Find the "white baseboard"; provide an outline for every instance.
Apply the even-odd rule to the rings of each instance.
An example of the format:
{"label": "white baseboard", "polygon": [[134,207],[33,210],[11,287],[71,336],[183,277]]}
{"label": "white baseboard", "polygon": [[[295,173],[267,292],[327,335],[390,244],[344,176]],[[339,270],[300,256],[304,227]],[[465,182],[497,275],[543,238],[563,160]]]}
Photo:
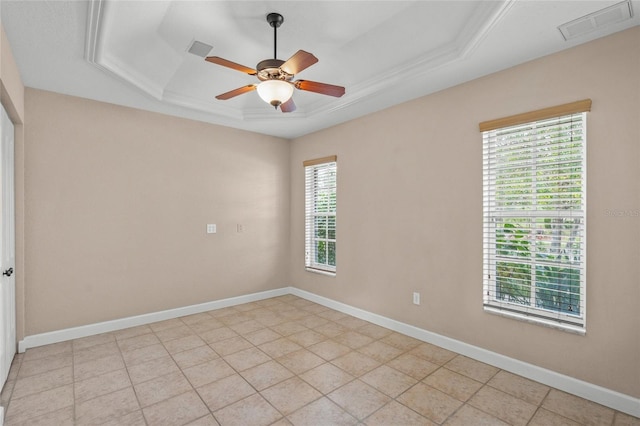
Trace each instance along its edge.
{"label": "white baseboard", "polygon": [[151,323],[279,296],[291,294],[418,339],[447,349],[499,368],[628,414],[640,418],[640,399],[521,361],[404,323],[339,302],[293,287],[282,288],[179,308],[61,330],[29,336],[19,342],[19,352],[35,347],[79,338]]}
{"label": "white baseboard", "polygon": [[178,308],[108,321],[28,336],[18,342],[18,352],[22,353],[31,348],[75,339],[123,329],[156,322],[223,308],[279,296],[290,294],[290,287],[283,288],[245,295],[215,301]]}
{"label": "white baseboard", "polygon": [[614,409],[636,417],[640,417],[640,399],[574,378],[475,346],[422,329],[330,299],[296,288],[290,287],[291,294],[398,332],[441,347],[507,371]]}

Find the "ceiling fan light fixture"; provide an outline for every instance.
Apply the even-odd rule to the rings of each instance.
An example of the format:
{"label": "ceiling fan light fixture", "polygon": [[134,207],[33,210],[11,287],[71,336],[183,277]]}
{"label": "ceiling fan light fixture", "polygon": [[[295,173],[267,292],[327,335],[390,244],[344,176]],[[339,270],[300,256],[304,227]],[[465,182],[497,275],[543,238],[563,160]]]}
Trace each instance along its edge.
{"label": "ceiling fan light fixture", "polygon": [[277,108],[280,105],[288,101],[292,96],[294,89],[294,85],[282,80],[267,80],[261,82],[257,87],[257,91],[261,99]]}
{"label": "ceiling fan light fixture", "polygon": [[274,30],[274,59],[267,59],[259,62],[255,69],[215,56],[205,57],[206,61],[216,64],[257,77],[261,82],[257,84],[251,84],[217,95],[215,99],[224,100],[255,90],[264,101],[285,113],[296,111],[296,105],[292,98],[294,89],[322,94],[337,97],[343,96],[345,92],[345,87],[305,80],[292,81],[295,75],[319,61],[313,54],[299,49],[295,54],[285,61],[277,59],[277,29],[284,20],[281,14],[271,13],[267,16],[267,21]]}

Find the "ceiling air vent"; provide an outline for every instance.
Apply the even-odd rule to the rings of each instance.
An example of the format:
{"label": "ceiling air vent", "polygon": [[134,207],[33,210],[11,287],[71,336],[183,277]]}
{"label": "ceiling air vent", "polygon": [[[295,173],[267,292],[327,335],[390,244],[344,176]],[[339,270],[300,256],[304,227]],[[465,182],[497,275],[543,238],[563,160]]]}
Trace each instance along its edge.
{"label": "ceiling air vent", "polygon": [[188,49],[188,52],[201,57],[203,58],[207,56],[213,47],[213,46],[207,44],[196,40],[194,40]]}
{"label": "ceiling air vent", "polygon": [[632,8],[630,0],[626,0],[564,24],[558,27],[564,38],[567,41],[587,34],[593,31],[601,29],[609,25],[615,24],[632,18],[633,14]]}

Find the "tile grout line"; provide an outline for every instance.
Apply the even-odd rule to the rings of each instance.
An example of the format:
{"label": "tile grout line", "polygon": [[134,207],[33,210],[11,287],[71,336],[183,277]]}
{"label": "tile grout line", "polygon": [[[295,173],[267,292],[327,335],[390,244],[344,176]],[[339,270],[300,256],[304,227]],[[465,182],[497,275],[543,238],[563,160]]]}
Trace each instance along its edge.
{"label": "tile grout line", "polygon": [[[214,413],[202,398],[202,397],[191,381],[188,379],[184,373],[184,371],[178,364],[178,370],[179,368],[180,372],[185,378],[191,387],[192,390],[195,391],[198,396],[198,397],[207,408],[209,412],[213,417],[215,419],[216,417]],[[218,359],[222,360],[227,365],[238,375],[244,380],[246,381],[242,375],[240,371],[236,370],[233,366],[229,365],[224,359],[224,356],[219,353],[214,350],[216,349],[211,348],[218,357]],[[170,341],[179,339],[180,337],[173,339],[166,340],[168,341],[162,341],[159,337],[158,339],[174,362],[176,362],[174,357],[173,356],[167,349],[165,343]],[[247,398],[253,395],[250,395],[238,401],[235,401],[223,407],[220,407],[217,411],[221,410],[229,406]],[[196,332],[187,324],[182,321],[184,325],[192,331],[196,335],[200,338],[202,337]],[[247,382],[254,390],[256,392],[253,394],[257,394],[259,395],[264,399],[260,393],[251,383]],[[225,327],[229,328],[233,330],[233,329],[228,326],[233,325],[237,325],[235,324],[228,324],[222,326]],[[156,402],[156,404],[158,404],[174,397],[170,397],[166,399],[165,400]],[[283,418],[285,417],[281,412],[274,407],[273,408],[280,413]],[[253,347],[259,350],[261,350],[250,342],[248,343],[251,343]],[[243,351],[241,350],[226,355],[231,355],[238,352]],[[205,345],[209,347],[211,347],[209,343],[208,345],[205,340]],[[269,401],[265,399],[266,402],[269,403],[272,407],[272,405]],[[245,340],[242,336],[238,334],[239,335],[235,337],[241,337]],[[189,392],[191,391],[189,391],[182,393],[184,394]],[[229,339],[224,339],[220,341],[228,340]],[[237,323],[241,325],[242,322]],[[177,328],[179,326],[177,326],[173,328]],[[200,365],[199,363],[195,366]],[[268,356],[268,354],[264,355]],[[265,352],[260,351],[263,353]],[[202,386],[206,386],[206,383],[205,385]],[[157,338],[157,333],[156,336]],[[150,379],[153,380],[155,379]]]}
{"label": "tile grout line", "polygon": [[[175,357],[176,353],[181,353],[186,351],[171,353],[167,347],[168,342],[194,335],[203,341],[204,345],[195,347],[207,347],[234,372],[238,376],[251,387],[254,393],[217,409],[216,412],[227,408],[256,394],[266,401],[281,417],[279,421],[283,419],[289,422],[289,417],[297,412],[322,399],[326,398],[356,420],[360,425],[370,418],[393,402],[397,403],[409,410],[424,418],[428,418],[411,407],[400,402],[398,398],[421,383],[446,395],[451,398],[461,402],[461,405],[448,415],[441,423],[446,423],[467,405],[496,419],[498,418],[494,415],[469,403],[476,395],[484,389],[489,388],[529,404],[535,405],[512,392],[496,387],[489,383],[504,370],[498,368],[490,377],[483,381],[477,380],[467,375],[451,369],[445,366],[458,357],[467,358],[460,354],[452,352],[454,356],[443,363],[431,361],[428,357],[419,356],[412,353],[421,346],[424,342],[405,348],[386,343],[383,339],[396,334],[392,331],[378,338],[358,331],[367,324],[372,324],[367,322],[355,327],[346,326],[338,321],[354,318],[348,315],[336,315],[330,308],[317,312],[307,311],[302,303],[295,304],[299,299],[292,299],[294,302],[288,301],[267,305],[257,304],[251,309],[239,310],[227,310],[228,314],[216,317],[209,315],[212,319],[219,321],[221,326],[213,329],[198,332],[191,327],[201,321],[189,324],[183,320],[184,317],[176,318],[177,325],[171,327],[155,329],[149,327],[150,332],[130,337],[132,339],[149,334],[153,335],[167,353],[172,361],[177,367],[180,374],[189,384],[189,390],[178,395],[169,397],[150,405],[160,404],[170,399],[190,392],[195,391],[199,399],[205,406],[209,414],[198,418],[202,419],[210,414],[217,422],[217,418],[206,403],[198,390],[184,372],[186,368],[181,367]],[[389,398],[388,401],[361,419],[327,395],[358,380]],[[262,392],[293,378],[297,378],[318,392],[320,396],[295,409],[288,415],[284,415],[273,403],[263,396]],[[462,401],[445,391],[426,383],[425,380],[443,369],[463,376],[482,385],[471,394],[466,400]],[[361,378],[382,366],[386,366],[391,369],[412,378],[417,382],[405,389],[394,397],[366,382]],[[325,393],[301,377],[305,373],[323,365],[330,365],[351,376],[350,380]],[[330,342],[341,344],[336,338],[347,333],[351,332],[360,334],[369,337],[372,341],[354,348],[348,345],[349,351],[329,360],[313,352],[309,347],[324,342]],[[292,376],[271,384],[260,392],[255,385],[243,376],[242,372],[254,367],[262,365],[272,361],[288,371]],[[420,379],[399,370],[388,364],[405,355],[412,355],[422,361],[437,365],[436,369],[430,372]],[[282,363],[281,359],[291,353],[302,350],[306,350],[322,359],[322,364],[297,373]],[[349,354],[357,354],[374,359],[378,365],[358,375],[353,374],[333,362],[338,359]],[[248,349],[254,349],[265,355],[269,359],[241,371],[227,362],[225,358]],[[312,316],[328,320],[324,324],[311,328],[301,323],[304,330],[284,335],[274,329],[279,325],[289,323],[295,323]],[[116,332],[103,333],[112,336],[118,350],[119,357],[123,364],[131,387],[136,397],[137,404],[145,424],[149,424],[144,414],[138,393],[131,377],[130,366],[125,362],[124,355],[120,342],[128,339],[118,339]],[[76,379],[75,375],[76,361],[76,351],[110,343],[96,343],[76,350],[75,342],[81,339],[71,340],[71,374],[73,401],[72,413],[74,421],[77,421],[76,400]],[[360,351],[365,347],[374,343],[382,343],[392,347],[402,352],[390,358],[384,357],[384,361]],[[259,347],[279,339],[284,339],[301,347],[300,348],[277,356],[272,356]],[[248,348],[234,351],[224,356],[213,348],[212,344],[229,340],[238,337],[252,345]],[[293,335],[311,330],[322,335],[323,340],[305,346],[291,339]],[[227,328],[235,332],[236,336],[218,340],[210,343],[203,339],[202,334],[222,328]],[[280,315],[282,321],[271,325],[267,325],[249,314],[258,309],[264,309],[276,316]],[[247,335],[263,330],[268,330],[280,336],[276,339],[256,344],[247,339]],[[187,328],[191,334],[187,336],[180,336],[164,340],[159,337],[157,333],[183,326]],[[15,380],[8,396],[5,415],[7,414],[13,398],[25,357],[21,356],[18,360],[16,367]],[[530,424],[541,409],[546,409],[543,405],[555,388],[548,387],[545,394],[535,406],[535,410],[525,424]],[[236,331],[241,325],[251,321],[255,321],[260,324],[262,328],[241,333]],[[315,330],[327,324],[331,327],[335,326],[341,329],[340,333],[333,335],[328,335]],[[548,410],[553,414],[571,421],[576,421],[552,410]],[[612,425],[620,413],[616,410],[610,409],[613,413],[612,420]],[[173,373],[167,373],[140,383],[145,383],[163,377]],[[295,309],[305,312],[305,315],[296,316]],[[120,391],[120,389],[90,399],[94,399]],[[131,350],[136,350],[156,344],[152,343]],[[204,361],[187,368],[198,366],[211,361]],[[238,318],[228,318],[225,323],[224,318],[233,316],[238,314]],[[127,416],[135,411],[131,411],[119,417]],[[318,314],[322,312],[326,313],[325,317]],[[398,333],[399,336],[410,337]],[[311,303],[305,306],[315,306]],[[282,314],[288,312],[287,316]],[[161,321],[155,324],[165,322]],[[100,375],[90,377],[99,377]],[[44,392],[40,391],[35,394]],[[193,419],[188,422],[197,420]],[[601,405],[596,403],[592,404]]]}
{"label": "tile grout line", "polygon": [[[276,407],[266,398],[264,397],[258,389],[244,377],[240,371],[236,370],[236,368],[231,365],[227,363],[235,372],[237,374],[256,392],[254,393],[258,395],[265,401],[282,416],[281,419],[286,419],[287,417]],[[254,395],[250,395],[238,401],[230,403],[224,407],[219,408],[216,412],[221,410],[243,400],[245,400]],[[266,355],[273,361],[281,365],[273,358],[268,354],[263,351],[261,351],[259,347],[250,342],[255,349],[259,350]],[[278,334],[283,338],[285,338],[281,334],[266,325],[265,327]],[[289,379],[285,379],[281,381],[265,389],[267,389],[278,384],[283,382]],[[218,354],[222,360],[226,362],[226,361],[222,355]],[[264,364],[270,361],[265,361],[264,363],[256,365],[258,366]],[[217,418],[212,411],[212,414],[217,421]],[[284,368],[288,370],[285,366],[281,366]],[[278,338],[273,341],[279,340]],[[243,350],[237,351],[239,352]],[[232,355],[233,354],[227,354]],[[269,342],[264,342],[267,343]],[[238,352],[233,352],[236,353]],[[252,368],[254,367],[249,367]]]}
{"label": "tile grout line", "polygon": [[[144,414],[143,408],[139,398],[138,393],[136,390],[130,375],[129,367],[125,361],[123,351],[121,347],[115,334],[114,335],[114,339],[118,348],[120,358],[121,358],[130,383],[138,405],[142,418],[146,426],[148,423],[146,417]],[[122,339],[125,340],[127,339]]]}
{"label": "tile grout line", "polygon": [[536,416],[538,412],[542,409],[543,409],[543,404],[547,397],[551,391],[551,388],[548,388],[546,392],[544,397],[541,399],[536,408],[536,409],[531,417],[527,423],[528,426],[533,420]]}
{"label": "tile grout line", "polygon": [[[238,371],[234,368],[234,371],[242,377],[256,392],[263,399],[282,416],[281,420],[282,419],[289,421],[289,416],[323,398],[327,398],[331,400],[328,396],[321,391],[310,384],[300,377],[300,374],[298,374],[293,371],[286,366],[279,362],[277,358],[282,358],[280,357],[274,358],[270,355],[266,354],[271,360],[284,368],[294,376],[291,377],[272,384],[268,387],[260,391],[256,389],[254,385],[246,380],[242,374],[242,372]],[[302,381],[318,392],[320,395],[319,397],[309,402],[298,408],[288,415],[286,415],[276,407],[266,398],[261,393],[266,390],[274,387],[294,377]],[[268,329],[280,335],[280,339],[276,339],[272,341],[276,341],[282,339],[287,339],[285,340],[298,344],[289,339],[289,335],[285,336],[280,333],[272,328],[278,325],[283,324],[291,321],[287,320],[285,322],[271,326],[264,326],[265,329]],[[331,362],[328,360],[324,359],[320,357],[323,361],[322,365]],[[305,347],[300,344],[301,348],[296,350],[309,350]],[[253,345],[254,348],[260,350],[259,345]],[[303,331],[313,330],[305,326],[306,330]],[[322,335],[327,339],[329,339],[329,336]],[[266,361],[266,362],[258,365],[262,365],[270,361]],[[216,411],[224,409],[226,407],[223,407]],[[265,342],[261,344],[271,343],[269,342]],[[247,396],[243,400],[248,398],[251,396]],[[355,378],[348,382],[348,383],[356,379]],[[285,356],[288,354],[284,354],[281,356]],[[357,420],[356,416],[353,418]],[[226,406],[232,405],[233,403]],[[292,321],[296,319],[290,320]]]}
{"label": "tile grout line", "polygon": [[[470,396],[467,400],[462,403],[464,404],[455,411],[457,412],[465,406],[469,405],[469,406],[478,410],[486,414],[499,419],[501,421],[508,423],[506,420],[501,419],[490,413],[482,409],[467,403],[484,388],[488,386],[494,389],[493,387],[488,384],[490,380],[496,376],[499,372],[504,370],[498,369],[498,371],[491,376],[486,382],[482,383],[482,386]],[[452,415],[447,418],[447,420],[455,414],[453,412]],[[531,419],[526,422],[529,423]],[[533,418],[533,414],[532,416],[531,418]],[[534,413],[535,416],[535,410]]]}
{"label": "tile grout line", "polygon": [[[170,353],[167,349],[162,340],[161,342],[169,354],[169,355],[181,373],[185,378],[188,382],[192,389],[194,391],[198,398],[207,409],[210,416],[217,422],[216,418],[211,410],[204,400],[201,395],[197,390],[197,389],[191,381],[185,374],[183,369],[174,358],[174,354]],[[185,324],[183,320],[183,323],[201,339],[202,339],[197,332],[194,331],[189,324]],[[205,342],[205,346],[210,347],[204,340],[202,341]],[[183,424],[187,424],[192,421],[190,420]],[[199,419],[207,417],[206,414]],[[212,347],[211,349],[219,356]],[[199,363],[195,366],[200,365]],[[189,391],[184,393],[191,392]]]}

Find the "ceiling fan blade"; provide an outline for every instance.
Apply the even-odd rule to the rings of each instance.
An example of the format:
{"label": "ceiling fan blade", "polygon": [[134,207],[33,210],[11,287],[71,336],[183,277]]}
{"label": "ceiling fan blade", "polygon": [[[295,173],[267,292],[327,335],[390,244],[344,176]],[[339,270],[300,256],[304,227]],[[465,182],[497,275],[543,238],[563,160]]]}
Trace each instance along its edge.
{"label": "ceiling fan blade", "polygon": [[342,97],[345,93],[345,87],[322,83],[305,80],[298,80],[293,83],[298,90],[308,91],[322,94],[337,97]]}
{"label": "ceiling fan blade", "polygon": [[250,85],[244,86],[216,96],[216,99],[221,100],[227,100],[236,96],[252,91],[256,89],[257,85],[252,84]]}
{"label": "ceiling fan blade", "polygon": [[280,69],[284,71],[289,74],[293,75],[297,74],[303,70],[319,61],[314,55],[308,52],[300,50],[297,52],[280,66]]}
{"label": "ceiling fan blade", "polygon": [[297,107],[296,106],[292,96],[289,100],[284,103],[280,105],[280,108],[283,113],[286,113],[295,111]]}
{"label": "ceiling fan blade", "polygon": [[206,61],[233,69],[250,75],[258,74],[256,70],[236,63],[216,56],[205,57]]}

